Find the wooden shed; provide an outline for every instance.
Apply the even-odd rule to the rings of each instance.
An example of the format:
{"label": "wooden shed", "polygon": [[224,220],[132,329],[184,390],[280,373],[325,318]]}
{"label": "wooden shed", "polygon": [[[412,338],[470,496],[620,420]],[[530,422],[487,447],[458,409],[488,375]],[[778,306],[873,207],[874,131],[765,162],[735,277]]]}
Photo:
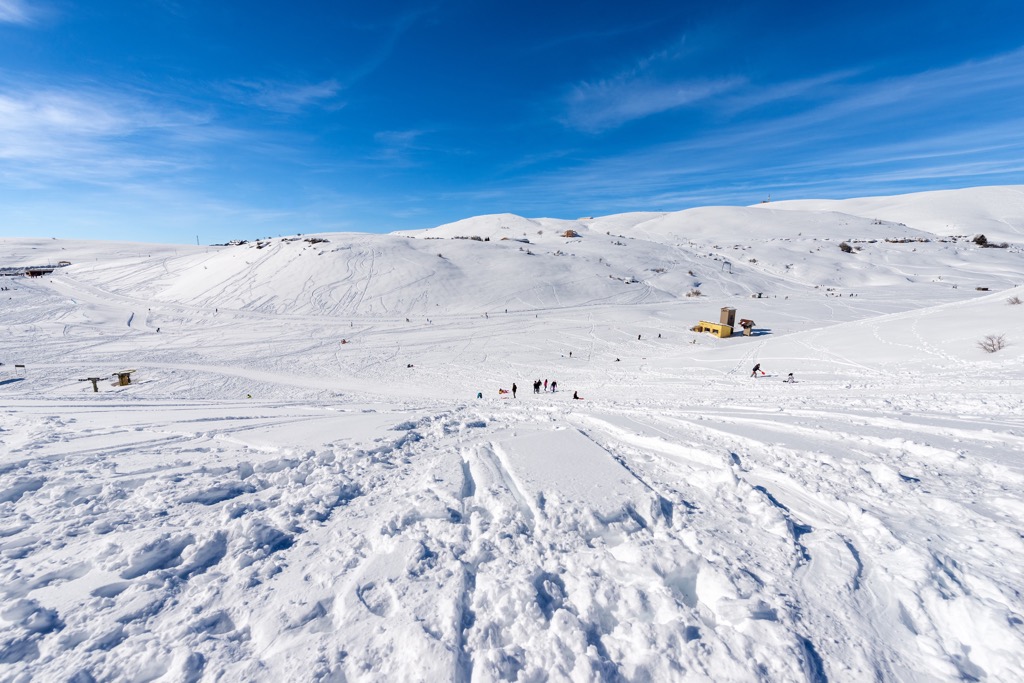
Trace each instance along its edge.
{"label": "wooden shed", "polygon": [[131,384],[130,375],[137,370],[123,370],[111,374],[118,378],[118,386],[127,386]]}

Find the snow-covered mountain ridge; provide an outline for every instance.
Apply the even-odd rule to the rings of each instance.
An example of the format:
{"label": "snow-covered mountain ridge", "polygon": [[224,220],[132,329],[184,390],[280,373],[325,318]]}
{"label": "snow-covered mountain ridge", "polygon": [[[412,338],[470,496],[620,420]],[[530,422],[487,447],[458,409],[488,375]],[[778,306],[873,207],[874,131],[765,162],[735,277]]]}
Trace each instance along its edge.
{"label": "snow-covered mountain ridge", "polygon": [[[828,210],[804,210],[782,203],[752,207],[707,207],[665,214],[636,213],[582,220],[528,219],[508,214],[475,217],[432,229],[383,235],[333,233],[269,239],[223,248],[178,247],[172,257],[166,248],[147,248],[145,259],[106,259],[76,264],[67,274],[115,293],[163,302],[281,314],[399,317],[572,307],[602,303],[666,302],[684,300],[696,290],[707,296],[787,295],[810,288],[882,286],[902,282],[940,282],[998,289],[1020,283],[1018,264],[1024,239],[1024,216],[1008,219],[997,235],[1016,238],[1007,249],[982,249],[971,241],[979,232],[965,229],[976,224],[988,227],[993,208],[976,220],[964,212],[949,219],[966,230],[957,235],[941,234],[883,217],[885,205],[851,205],[872,217]],[[983,188],[993,203],[1002,197],[1013,210],[1021,188]],[[926,217],[937,197],[927,192],[914,203]],[[912,201],[905,198],[897,213],[906,219]],[[854,248],[850,254],[839,250],[844,242]],[[941,204],[953,201],[940,192]],[[977,213],[977,201],[965,205]]]}

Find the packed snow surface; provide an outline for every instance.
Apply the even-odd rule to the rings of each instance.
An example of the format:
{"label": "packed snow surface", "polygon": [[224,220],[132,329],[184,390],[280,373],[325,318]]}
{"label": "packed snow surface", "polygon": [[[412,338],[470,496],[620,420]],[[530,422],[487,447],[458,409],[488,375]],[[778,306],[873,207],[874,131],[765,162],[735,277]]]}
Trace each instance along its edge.
{"label": "packed snow surface", "polygon": [[[1024,187],[1005,187],[835,202],[813,201],[563,220],[486,215],[415,233],[297,235],[222,247],[168,246],[34,239],[0,239],[0,268],[69,264],[39,278],[0,276],[0,679],[7,681],[1020,681],[1024,675],[1024,309]],[[752,335],[723,339],[690,331],[699,321],[717,322],[723,306],[754,322]],[[980,233],[1007,246],[984,248],[973,239]],[[991,354],[978,346],[986,337],[1005,346]]]}

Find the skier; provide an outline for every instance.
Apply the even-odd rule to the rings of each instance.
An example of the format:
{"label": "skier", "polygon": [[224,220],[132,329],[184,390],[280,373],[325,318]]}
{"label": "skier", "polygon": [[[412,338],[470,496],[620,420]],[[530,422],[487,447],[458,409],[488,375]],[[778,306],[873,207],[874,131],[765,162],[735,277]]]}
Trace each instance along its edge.
{"label": "skier", "polygon": [[573,396],[572,398],[575,400],[582,400],[580,396],[579,398],[577,391],[574,391]]}
{"label": "skier", "polygon": [[551,392],[553,393],[556,391],[557,383],[556,381],[552,381],[551,384]]}
{"label": "skier", "polygon": [[759,363],[753,367],[751,377],[756,377],[759,371],[763,374],[761,375],[765,374],[762,370],[761,372],[761,367]]}
{"label": "skier", "polygon": [[793,372],[789,373],[786,380],[784,380],[785,382],[790,383],[795,383],[795,381],[793,373],[791,373]]}
{"label": "skier", "polygon": [[517,386],[514,382],[511,388],[513,398],[516,398]]}
{"label": "skier", "polygon": [[543,382],[544,391],[547,392],[548,388],[548,381],[546,378]]}

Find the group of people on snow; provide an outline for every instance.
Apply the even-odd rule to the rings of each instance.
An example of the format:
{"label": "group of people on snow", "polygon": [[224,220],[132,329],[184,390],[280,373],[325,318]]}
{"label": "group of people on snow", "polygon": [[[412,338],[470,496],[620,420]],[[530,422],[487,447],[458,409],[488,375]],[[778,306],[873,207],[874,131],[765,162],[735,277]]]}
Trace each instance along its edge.
{"label": "group of people on snow", "polygon": [[[538,394],[541,393],[541,388],[543,388],[544,392],[548,392],[549,382],[547,379],[542,380],[538,379],[533,383],[534,394]],[[550,385],[552,393],[556,390],[557,385],[557,381],[552,381]]]}
{"label": "group of people on snow", "polygon": [[[542,388],[546,393],[549,389],[553,393],[557,391],[557,381],[553,380],[549,382],[548,378],[543,380],[537,379],[533,384],[533,389],[535,394],[540,394]],[[518,387],[514,382],[511,387],[511,391],[500,387],[498,391],[500,397],[511,393],[512,398],[516,398]],[[482,392],[478,392],[477,398],[483,398]],[[579,398],[574,393],[574,398]]]}
{"label": "group of people on snow", "polygon": [[[557,381],[551,381],[538,379],[533,382],[533,394],[540,394],[542,389],[546,393],[549,389],[553,394],[557,389]],[[511,393],[512,398],[516,398],[518,387],[514,382],[511,387],[511,392],[503,388],[498,389],[499,396],[503,396]],[[766,372],[761,369],[761,364],[757,363],[752,367],[751,377],[757,377],[759,372],[761,376],[766,376]],[[783,381],[787,383],[796,383],[794,375],[791,371]],[[572,397],[575,400],[583,400],[575,390]],[[477,398],[480,399],[484,398],[482,392],[477,392]]]}

